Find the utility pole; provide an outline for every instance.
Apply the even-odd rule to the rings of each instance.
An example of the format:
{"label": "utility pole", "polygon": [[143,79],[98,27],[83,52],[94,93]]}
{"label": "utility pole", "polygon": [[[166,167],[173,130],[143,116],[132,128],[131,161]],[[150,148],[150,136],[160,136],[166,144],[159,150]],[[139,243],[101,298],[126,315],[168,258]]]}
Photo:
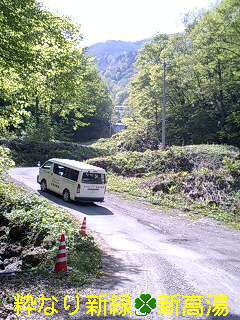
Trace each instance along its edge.
{"label": "utility pole", "polygon": [[112,129],[111,131],[112,128],[111,127],[111,119],[110,117],[109,126],[109,137],[111,138]]}
{"label": "utility pole", "polygon": [[167,90],[166,73],[167,65],[165,61],[164,60],[163,69],[163,100],[162,117],[162,148],[165,148],[166,146],[166,115],[167,97]]}
{"label": "utility pole", "polygon": [[109,136],[111,139],[112,133],[112,113],[109,120]]}

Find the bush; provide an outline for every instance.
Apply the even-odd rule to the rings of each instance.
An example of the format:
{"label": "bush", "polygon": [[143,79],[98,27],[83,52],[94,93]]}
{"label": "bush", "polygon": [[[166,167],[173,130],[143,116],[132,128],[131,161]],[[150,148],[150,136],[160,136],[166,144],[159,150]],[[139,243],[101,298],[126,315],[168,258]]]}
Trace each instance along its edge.
{"label": "bush", "polygon": [[99,165],[113,173],[109,178],[109,188],[111,191],[122,192],[135,197],[142,197],[155,204],[167,207],[175,207],[182,209],[194,207],[206,212],[212,212],[213,208],[217,212],[222,211],[215,217],[231,221],[235,221],[239,219],[240,198],[240,178],[239,149],[231,146],[213,145],[199,145],[193,146],[178,147],[174,146],[166,150],[160,150],[140,152],[119,152],[111,156],[87,160],[89,163]]}
{"label": "bush", "polygon": [[103,151],[105,155],[109,155],[113,154],[117,152],[130,151],[137,151],[142,152],[148,150],[154,150],[158,147],[158,143],[152,134],[153,128],[148,128],[153,126],[149,123],[141,123],[141,125],[129,119],[125,119],[124,124],[129,128],[121,132],[114,135],[109,139],[99,139],[92,147],[97,148]]}
{"label": "bush", "polygon": [[94,158],[87,161],[88,163],[101,166],[106,169],[119,174],[131,176],[139,173],[150,174],[157,174],[165,172],[178,172],[185,171],[190,172],[197,168],[205,167],[214,170],[220,168],[224,159],[228,157],[234,160],[239,156],[239,152],[237,148],[227,146],[211,145],[201,145],[197,146],[176,147],[174,146],[166,150],[156,150],[154,151],[148,150],[144,152],[131,151],[119,152],[113,155],[105,157]]}
{"label": "bush", "polygon": [[15,138],[10,140],[4,139],[0,139],[0,145],[7,147],[11,150],[11,155],[15,162],[19,166],[35,166],[39,160],[42,163],[49,159],[54,157],[59,158],[65,158],[72,159],[80,161],[95,157],[99,155],[99,151],[91,147],[87,146],[82,146],[76,143],[51,141],[49,142],[43,142],[34,140],[24,139]]}
{"label": "bush", "polygon": [[92,147],[97,150],[99,151],[100,155],[104,156],[108,156],[109,155],[114,154],[120,150],[120,143],[118,138],[118,134],[116,134],[112,136],[111,139],[99,139],[96,143],[92,144]]}
{"label": "bush", "polygon": [[10,155],[11,152],[10,151],[8,148],[5,148],[0,146],[0,175],[8,170],[9,168],[14,166],[14,162],[11,160]]}

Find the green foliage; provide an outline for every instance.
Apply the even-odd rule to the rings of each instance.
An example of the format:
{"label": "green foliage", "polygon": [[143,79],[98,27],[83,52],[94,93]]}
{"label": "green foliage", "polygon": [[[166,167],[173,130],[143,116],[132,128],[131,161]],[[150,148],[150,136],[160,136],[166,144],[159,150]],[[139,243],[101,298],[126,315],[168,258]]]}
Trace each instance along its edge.
{"label": "green foliage", "polygon": [[82,146],[76,143],[65,142],[51,141],[37,141],[29,139],[24,139],[14,138],[12,139],[0,139],[0,145],[6,146],[10,149],[11,155],[15,162],[19,166],[36,166],[39,160],[42,163],[49,159],[55,157],[72,159],[80,161],[95,157],[102,154],[99,150],[94,148],[90,146]]}
{"label": "green foliage", "polygon": [[166,150],[147,150],[143,152],[132,151],[118,152],[113,155],[104,157],[104,158],[89,159],[88,163],[99,165],[118,174],[127,175],[131,175],[141,173],[146,173],[177,172],[183,171],[190,172],[195,168],[206,167],[212,169],[217,169],[222,166],[222,162],[225,157],[228,157],[235,160],[239,155],[238,149],[233,147],[221,145],[198,145],[196,146],[187,146],[183,147],[173,146]]}
{"label": "green foliage", "polygon": [[11,160],[10,155],[10,150],[6,148],[0,146],[0,175],[7,171],[10,168],[14,166],[14,162]]}
{"label": "green foliage", "polygon": [[156,135],[154,134],[155,130],[155,124],[152,120],[148,119],[141,119],[136,117],[135,119],[128,118],[123,121],[127,128],[128,129],[121,132],[118,137],[120,144],[122,150],[137,151],[141,151],[158,149],[159,143],[158,134]]}
{"label": "green foliage", "polygon": [[[14,164],[9,157],[9,150],[0,147],[0,218],[6,217],[9,220],[8,227],[15,226],[23,226],[29,231],[24,239],[24,245],[31,247],[38,234],[42,234],[41,246],[48,249],[47,254],[42,261],[40,268],[45,269],[53,268],[58,247],[58,243],[59,237],[63,230],[66,236],[68,256],[68,264],[72,269],[72,276],[76,275],[79,277],[74,281],[84,283],[95,276],[99,272],[101,260],[100,251],[91,236],[83,237],[79,234],[80,225],[78,221],[73,218],[68,212],[55,206],[44,200],[34,193],[27,192],[22,188],[4,180],[2,175],[4,166],[4,171]],[[8,239],[2,239],[0,240],[8,241]]]}
{"label": "green foliage", "polygon": [[119,151],[121,142],[119,140],[119,136],[118,134],[111,136],[111,139],[99,139],[96,143],[92,144],[92,147],[100,152],[100,154],[105,155],[103,156],[114,154],[118,151]]}
{"label": "green foliage", "polygon": [[157,148],[158,142],[151,133],[151,128],[153,128],[153,124],[150,123],[150,121],[142,119],[138,121],[138,119],[124,118],[123,123],[127,126],[127,130],[123,130],[123,131],[112,136],[111,139],[99,139],[93,146],[104,151],[106,156],[107,155],[113,154],[118,151],[138,151],[153,150]]}
{"label": "green foliage", "polygon": [[109,190],[122,193],[132,197],[143,198],[152,204],[164,207],[185,210],[203,215],[208,215],[220,220],[237,223],[240,222],[239,212],[240,204],[240,173],[239,158],[240,154],[238,148],[221,145],[195,145],[197,146],[172,147],[167,150],[163,150],[139,152],[118,152],[111,156],[87,160],[89,163],[101,166],[107,169],[110,173],[108,178]]}
{"label": "green foliage", "polygon": [[5,134],[10,131],[22,135],[37,136],[43,141],[56,137],[59,133],[59,129],[63,131],[67,130],[73,135],[76,129],[86,125],[82,120],[87,117],[94,116],[100,119],[108,120],[111,113],[111,102],[106,89],[90,59],[84,54],[84,50],[80,48],[80,42],[82,38],[79,28],[66,18],[57,16],[45,10],[34,0],[25,0],[21,2],[14,0],[6,0],[0,4],[0,21],[1,35],[0,62],[0,133]]}
{"label": "green foliage", "polygon": [[167,140],[169,144],[225,143],[240,146],[239,95],[240,88],[239,79],[239,50],[240,2],[235,0],[224,0],[217,7],[202,15],[190,24],[184,33],[170,36],[162,34],[157,35],[150,44],[147,44],[141,52],[137,60],[137,73],[131,84],[130,103],[133,109],[132,118],[124,135],[126,141],[124,146],[128,150],[136,150],[141,151],[148,148],[157,149],[161,141],[161,135],[163,84],[163,62],[167,62],[167,78],[168,96],[167,119]]}
{"label": "green foliage", "polygon": [[240,173],[240,160],[234,160],[229,158],[225,158],[227,159],[224,159],[223,163],[225,168],[233,175],[239,175]]}
{"label": "green foliage", "polygon": [[10,225],[23,225],[28,227],[31,232],[27,239],[24,240],[26,245],[31,245],[35,237],[40,233],[44,235],[42,245],[48,248],[48,255],[44,260],[44,268],[53,266],[57,250],[59,235],[64,231],[67,239],[68,263],[72,268],[78,272],[81,271],[82,273],[94,275],[100,268],[100,252],[95,243],[92,237],[81,237],[79,234],[80,225],[71,217],[69,213],[50,204],[46,200],[42,200],[39,196],[25,192],[23,189],[11,183],[0,181],[0,193],[1,215],[5,215],[10,221]]}

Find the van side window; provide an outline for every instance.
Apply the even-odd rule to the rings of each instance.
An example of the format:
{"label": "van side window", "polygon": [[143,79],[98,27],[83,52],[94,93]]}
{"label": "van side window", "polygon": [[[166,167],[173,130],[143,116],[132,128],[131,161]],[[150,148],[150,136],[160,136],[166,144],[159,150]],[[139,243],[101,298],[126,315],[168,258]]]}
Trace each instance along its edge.
{"label": "van side window", "polygon": [[54,164],[53,172],[58,175],[63,176],[64,172],[66,168],[60,165],[56,164]]}
{"label": "van side window", "polygon": [[52,165],[52,162],[50,161],[46,161],[48,162],[45,162],[41,168],[44,169],[50,170]]}
{"label": "van side window", "polygon": [[66,178],[71,180],[76,181],[78,180],[79,171],[69,168],[65,167],[65,171],[63,176]]}

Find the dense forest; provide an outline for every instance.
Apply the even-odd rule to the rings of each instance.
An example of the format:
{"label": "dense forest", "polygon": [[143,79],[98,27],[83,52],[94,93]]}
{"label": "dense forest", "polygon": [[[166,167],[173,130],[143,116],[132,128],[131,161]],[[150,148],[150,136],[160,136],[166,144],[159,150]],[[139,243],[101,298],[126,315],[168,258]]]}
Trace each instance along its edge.
{"label": "dense forest", "polygon": [[[79,27],[66,18],[57,16],[47,11],[35,0],[7,0],[0,3],[1,26],[0,59],[0,132],[2,136],[8,137],[12,136],[25,137],[44,141],[54,139],[61,140],[84,141],[109,134],[109,122],[112,110],[112,103],[108,88],[116,104],[123,104],[127,101],[131,108],[131,117],[125,120],[127,129],[119,136],[125,149],[134,150],[157,149],[161,143],[162,105],[163,97],[163,63],[167,64],[167,144],[225,143],[240,146],[240,68],[240,4],[238,0],[223,0],[219,5],[208,12],[187,20],[185,32],[173,35],[158,34],[152,40],[135,42],[111,41],[84,49],[80,48],[82,36]],[[91,56],[96,56],[96,67]],[[127,84],[132,79],[129,91]]]}
{"label": "dense forest", "polygon": [[91,46],[86,50],[87,54],[94,57],[96,65],[103,79],[106,83],[108,87],[115,105],[126,105],[128,102],[129,89],[128,86],[130,81],[135,73],[135,69],[134,65],[136,61],[138,52],[141,50],[148,40],[136,41],[137,42],[123,41],[117,41],[111,40],[104,43],[98,43]]}
{"label": "dense forest", "polygon": [[200,16],[189,19],[184,33],[173,35],[159,34],[155,36],[152,42],[146,45],[139,55],[136,63],[137,73],[131,84],[130,97],[129,101],[132,108],[132,117],[125,120],[129,128],[119,136],[124,147],[129,150],[157,149],[161,143],[161,133],[163,90],[163,63],[167,63],[167,86],[168,90],[167,123],[167,140],[168,144],[225,143],[240,146],[240,140],[240,16],[240,2],[236,0],[223,0],[217,7]]}
{"label": "dense forest", "polygon": [[112,105],[107,89],[90,58],[86,56],[80,44],[82,38],[79,27],[67,19],[46,11],[36,0],[25,0],[21,1],[11,0],[0,1],[0,26],[1,30],[0,41],[0,135],[8,137],[14,135],[33,138],[44,141],[55,138],[64,140],[71,139],[78,134],[78,130],[88,123],[87,119],[94,122],[98,120],[106,124],[110,117]]}

